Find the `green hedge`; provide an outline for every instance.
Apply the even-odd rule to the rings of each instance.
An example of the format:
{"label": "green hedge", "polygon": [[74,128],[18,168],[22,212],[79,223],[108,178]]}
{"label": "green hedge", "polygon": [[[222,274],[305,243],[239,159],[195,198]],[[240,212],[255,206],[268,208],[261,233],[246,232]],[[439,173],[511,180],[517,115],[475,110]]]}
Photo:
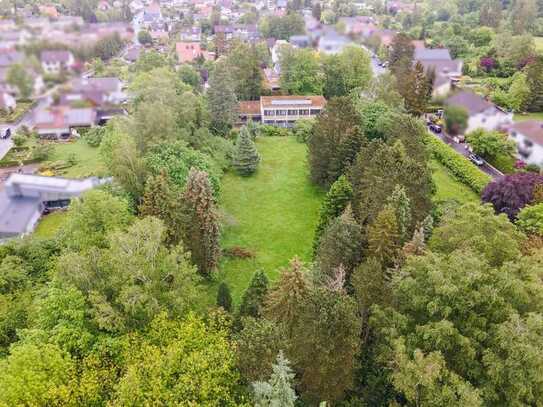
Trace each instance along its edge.
{"label": "green hedge", "polygon": [[[13,167],[21,165],[21,161],[17,160],[0,160],[0,168]],[[22,163],[24,165],[36,163],[37,163],[43,160],[40,159],[30,159],[26,160],[22,160]]]}
{"label": "green hedge", "polygon": [[427,140],[434,157],[451,172],[456,179],[469,187],[477,193],[480,194],[484,188],[492,179],[491,177],[483,172],[467,159],[445,143],[433,136],[428,135]]}

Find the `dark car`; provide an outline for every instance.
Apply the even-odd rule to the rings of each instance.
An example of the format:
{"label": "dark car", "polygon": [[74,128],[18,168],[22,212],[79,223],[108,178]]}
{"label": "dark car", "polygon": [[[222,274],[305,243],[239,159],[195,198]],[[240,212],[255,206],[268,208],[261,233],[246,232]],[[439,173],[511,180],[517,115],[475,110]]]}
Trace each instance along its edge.
{"label": "dark car", "polygon": [[442,130],[441,126],[434,124],[430,124],[429,127],[430,130],[435,133],[441,133],[442,131]]}
{"label": "dark car", "polygon": [[8,128],[1,134],[1,138],[3,139],[7,139],[11,137],[11,130],[12,129]]}
{"label": "dark car", "polygon": [[475,154],[470,154],[468,157],[470,161],[472,161],[475,165],[480,166],[482,166],[485,162],[482,158]]}

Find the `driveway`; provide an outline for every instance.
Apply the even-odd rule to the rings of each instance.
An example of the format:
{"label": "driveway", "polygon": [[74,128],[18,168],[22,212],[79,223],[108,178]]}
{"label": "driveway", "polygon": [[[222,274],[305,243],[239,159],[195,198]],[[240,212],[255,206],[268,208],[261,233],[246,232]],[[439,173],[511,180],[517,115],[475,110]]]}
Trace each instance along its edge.
{"label": "driveway", "polygon": [[13,145],[11,138],[7,139],[0,139],[0,159],[1,159],[6,155]]}
{"label": "driveway", "polygon": [[[468,149],[468,144],[464,143],[456,143],[452,137],[444,132],[440,133],[435,133],[429,130],[428,131],[429,133],[438,138],[450,146],[456,151],[467,158],[471,152]],[[499,179],[505,175],[489,164],[485,162],[482,166],[477,166],[480,170],[492,177],[494,179]]]}

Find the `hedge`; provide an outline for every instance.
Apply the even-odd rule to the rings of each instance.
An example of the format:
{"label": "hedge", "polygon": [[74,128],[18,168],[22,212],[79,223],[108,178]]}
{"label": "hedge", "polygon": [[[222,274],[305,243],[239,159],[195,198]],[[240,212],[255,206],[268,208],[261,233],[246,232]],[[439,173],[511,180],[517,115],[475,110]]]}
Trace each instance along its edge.
{"label": "hedge", "polygon": [[491,177],[483,172],[472,163],[465,157],[460,154],[454,149],[432,135],[428,135],[427,139],[431,151],[436,159],[450,171],[457,180],[463,183],[479,194],[481,193],[484,188],[492,179]]}
{"label": "hedge", "polygon": [[3,168],[20,166],[21,162],[24,165],[36,163],[43,161],[40,159],[29,159],[27,160],[21,160],[23,161],[15,160],[0,160],[0,168]]}

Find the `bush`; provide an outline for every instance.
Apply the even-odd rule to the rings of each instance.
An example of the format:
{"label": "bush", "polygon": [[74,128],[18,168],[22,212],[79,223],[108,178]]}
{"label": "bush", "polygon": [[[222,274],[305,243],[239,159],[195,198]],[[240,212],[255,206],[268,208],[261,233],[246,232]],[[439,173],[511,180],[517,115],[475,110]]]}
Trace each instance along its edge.
{"label": "bush", "polygon": [[481,193],[487,184],[491,181],[491,177],[480,170],[466,158],[458,153],[452,148],[433,136],[428,135],[427,140],[434,157],[450,171],[456,179],[468,186],[477,193]]}
{"label": "bush", "polygon": [[53,149],[52,145],[50,144],[39,144],[34,148],[33,153],[33,159],[41,161],[44,161],[48,159]]}
{"label": "bush", "polygon": [[527,166],[526,164],[525,170],[528,172],[540,173],[541,169],[537,164],[528,164]]}
{"label": "bush", "polygon": [[292,135],[292,133],[289,129],[285,128],[268,125],[261,125],[259,128],[260,135],[266,137],[278,136],[283,137]]}
{"label": "bush", "polygon": [[293,128],[293,132],[298,142],[303,143],[307,142],[312,132],[313,127],[314,123],[314,119],[301,119],[296,122]]}
{"label": "bush", "polygon": [[518,214],[517,225],[521,230],[528,234],[535,234],[543,236],[543,204],[541,203],[536,205],[524,207]]}
{"label": "bush", "polygon": [[17,134],[18,135],[13,136],[13,139],[12,137],[13,142],[16,147],[20,147],[24,145],[27,139],[25,136]]}
{"label": "bush", "polygon": [[106,131],[106,127],[95,127],[89,129],[82,134],[82,137],[90,147],[98,147],[101,143]]}

